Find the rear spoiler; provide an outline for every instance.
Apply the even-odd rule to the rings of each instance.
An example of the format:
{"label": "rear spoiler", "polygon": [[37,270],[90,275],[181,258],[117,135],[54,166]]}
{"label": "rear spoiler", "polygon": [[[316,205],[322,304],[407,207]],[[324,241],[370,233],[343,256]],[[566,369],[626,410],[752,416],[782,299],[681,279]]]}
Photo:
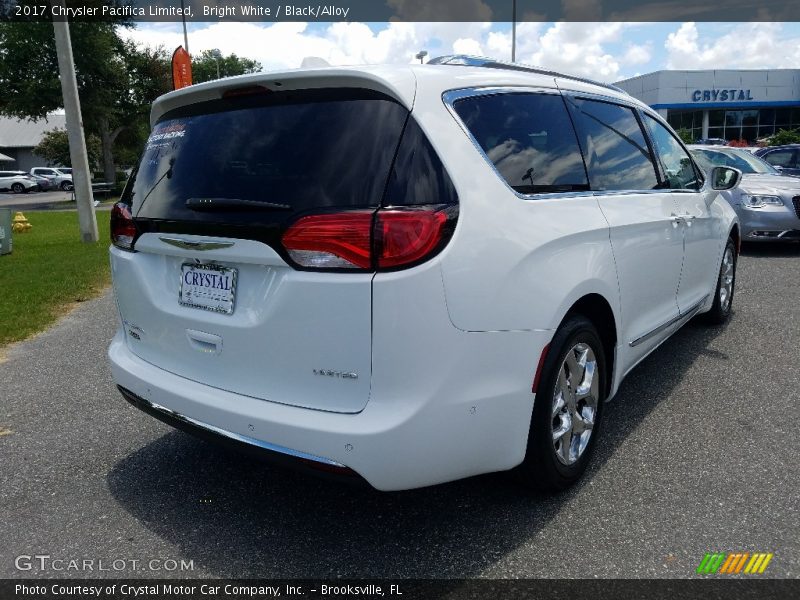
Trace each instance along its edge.
{"label": "rear spoiler", "polygon": [[161,96],[154,103],[151,111],[150,120],[151,127],[166,113],[174,109],[190,104],[219,99],[226,95],[236,94],[237,90],[247,90],[257,86],[268,90],[277,91],[303,89],[336,88],[362,88],[377,91],[394,98],[409,110],[413,109],[414,100],[416,92],[416,79],[411,69],[394,66],[388,67],[338,68],[301,69],[282,72],[258,73],[222,79],[186,87]]}

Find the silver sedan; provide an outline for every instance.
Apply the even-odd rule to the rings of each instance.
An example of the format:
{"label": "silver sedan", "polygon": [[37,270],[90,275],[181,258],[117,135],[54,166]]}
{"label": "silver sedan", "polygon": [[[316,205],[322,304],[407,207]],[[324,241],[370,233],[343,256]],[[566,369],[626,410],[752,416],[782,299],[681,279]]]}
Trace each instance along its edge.
{"label": "silver sedan", "polygon": [[689,148],[694,158],[706,172],[715,166],[731,166],[741,170],[743,174],[742,182],[735,190],[721,192],[737,213],[742,227],[743,241],[771,241],[800,240],[800,178],[791,176],[783,175],[771,165],[743,149],[728,147],[691,145]]}

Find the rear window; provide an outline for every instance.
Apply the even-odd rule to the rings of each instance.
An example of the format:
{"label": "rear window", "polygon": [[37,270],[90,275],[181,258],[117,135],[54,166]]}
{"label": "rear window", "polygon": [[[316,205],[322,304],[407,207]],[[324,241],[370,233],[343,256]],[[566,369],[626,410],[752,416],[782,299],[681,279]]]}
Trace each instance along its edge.
{"label": "rear window", "polygon": [[526,194],[563,191],[588,190],[588,182],[579,145],[563,100],[556,94],[504,93],[470,97],[454,102],[454,109],[489,159],[504,179],[515,191]]}
{"label": "rear window", "polygon": [[[271,93],[227,99],[191,105],[167,114],[154,127],[137,170],[127,188],[124,200],[133,205],[133,213],[140,219],[179,221],[210,221],[242,225],[282,222],[303,212],[339,208],[376,207],[380,204],[394,156],[409,112],[389,97],[365,90],[334,90],[328,89]],[[187,200],[226,199],[245,202],[238,208],[197,210],[187,207]],[[280,209],[264,209],[267,204],[278,205]]]}

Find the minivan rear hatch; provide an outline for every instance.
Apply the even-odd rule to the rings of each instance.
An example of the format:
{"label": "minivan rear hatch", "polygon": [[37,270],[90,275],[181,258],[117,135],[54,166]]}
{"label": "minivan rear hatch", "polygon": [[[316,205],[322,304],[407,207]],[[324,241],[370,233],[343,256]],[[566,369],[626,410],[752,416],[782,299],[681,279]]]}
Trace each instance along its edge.
{"label": "minivan rear hatch", "polygon": [[271,91],[257,90],[179,107],[163,114],[153,128],[138,168],[127,184],[122,200],[130,206],[137,233],[134,253],[115,263],[115,289],[129,349],[141,358],[177,375],[228,391],[280,403],[338,412],[359,412],[369,399],[371,367],[371,285],[373,274],[370,270],[341,268],[328,273],[297,267],[280,241],[288,227],[306,215],[347,211],[365,215],[379,208],[409,110],[394,99],[377,91],[354,88]]}

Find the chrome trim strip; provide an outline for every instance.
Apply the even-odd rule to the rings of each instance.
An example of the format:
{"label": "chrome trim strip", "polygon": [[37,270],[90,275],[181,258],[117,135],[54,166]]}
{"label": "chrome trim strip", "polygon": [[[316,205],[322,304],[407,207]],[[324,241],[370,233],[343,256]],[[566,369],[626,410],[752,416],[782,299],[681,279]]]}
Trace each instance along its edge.
{"label": "chrome trim strip", "polygon": [[161,241],[168,244],[182,249],[202,251],[221,249],[229,248],[234,246],[235,242],[211,242],[191,241],[178,238],[158,237]]}
{"label": "chrome trim strip", "polygon": [[259,447],[263,449],[298,458],[312,461],[340,468],[347,468],[345,465],[329,459],[291,449],[225,430],[220,428],[183,415],[163,406],[140,397],[136,398],[152,409],[162,413],[171,418],[184,422],[193,426],[222,436],[236,441]]}
{"label": "chrome trim strip", "polygon": [[683,313],[679,313],[678,315],[647,333],[629,342],[630,347],[634,347],[639,345],[656,335],[679,322],[690,318],[705,304],[709,297],[708,293],[699,301]]}

